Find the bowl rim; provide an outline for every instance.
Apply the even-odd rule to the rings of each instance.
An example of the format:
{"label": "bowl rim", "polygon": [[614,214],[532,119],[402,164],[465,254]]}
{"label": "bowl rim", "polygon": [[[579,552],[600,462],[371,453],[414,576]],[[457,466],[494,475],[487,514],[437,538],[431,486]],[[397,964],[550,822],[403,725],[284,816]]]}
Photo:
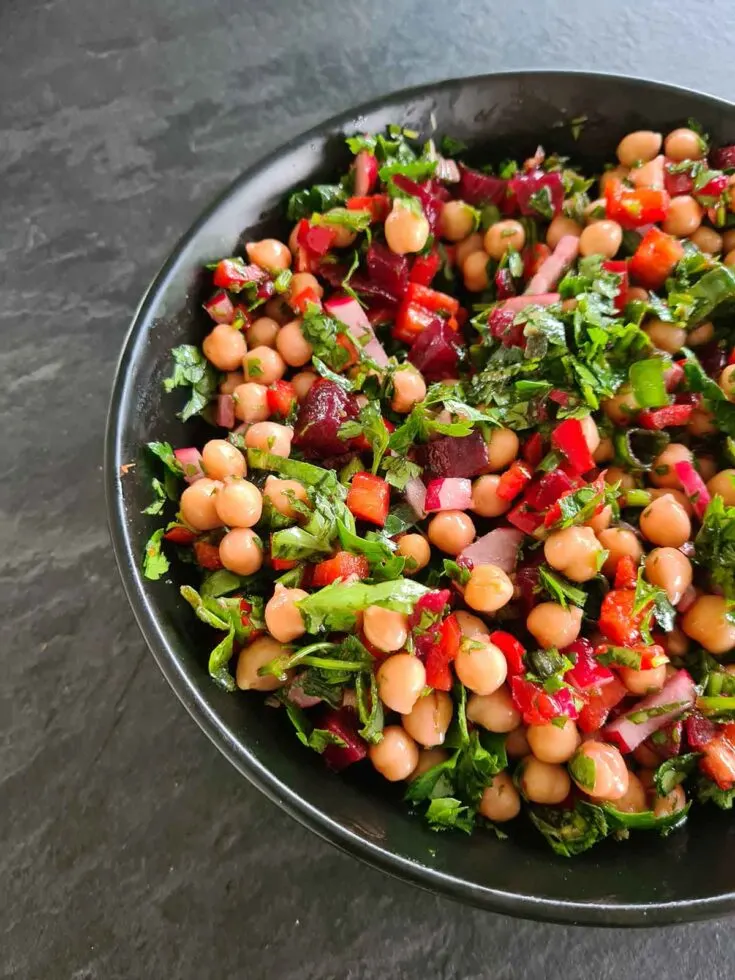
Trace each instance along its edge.
{"label": "bowl rim", "polygon": [[488,911],[553,923],[643,927],[717,917],[735,909],[735,891],[709,897],[645,903],[586,902],[545,898],[472,883],[387,850],[343,826],[300,797],[257,760],[246,746],[237,747],[182,665],[160,627],[127,525],[127,516],[120,487],[123,431],[126,417],[121,410],[128,400],[132,365],[141,358],[150,326],[145,330],[146,321],[204,225],[228,202],[238,189],[285,154],[301,148],[326,131],[339,130],[357,118],[401,102],[473,83],[545,77],[569,77],[638,84],[649,88],[701,98],[732,112],[735,103],[708,93],[639,76],[572,69],[527,68],[442,79],[389,92],[323,120],[258,159],[225,187],[180,237],[141,298],[124,339],[115,372],[106,423],[103,464],[107,519],[115,557],[126,596],[145,640],[162,673],[192,718],[233,766],[274,803],[308,829],[346,853],[398,879]]}

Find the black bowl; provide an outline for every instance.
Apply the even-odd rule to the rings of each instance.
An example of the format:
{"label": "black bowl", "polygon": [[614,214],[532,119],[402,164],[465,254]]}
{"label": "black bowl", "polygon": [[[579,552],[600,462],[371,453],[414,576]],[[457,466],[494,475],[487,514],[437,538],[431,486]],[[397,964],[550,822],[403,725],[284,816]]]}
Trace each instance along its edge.
{"label": "black bowl", "polygon": [[[611,158],[618,139],[633,128],[667,131],[694,116],[719,143],[735,143],[735,106],[706,96],[642,80],[567,72],[518,72],[442,82],[402,92],[335,118],[294,141],[240,177],[182,239],[144,297],[126,342],[113,390],[107,435],[105,473],[112,538],[125,588],[147,642],[171,686],[198,723],[233,764],[271,799],[319,835],[354,855],[400,878],[491,910],[544,920],[615,925],[667,923],[722,914],[735,905],[731,867],[735,862],[735,842],[728,817],[718,811],[695,814],[688,827],[666,840],[644,835],[625,843],[607,843],[571,861],[556,857],[542,840],[520,830],[509,842],[478,831],[472,836],[433,833],[406,812],[399,794],[366,771],[338,777],[326,771],[318,757],[298,744],[279,712],[266,707],[259,696],[230,695],[217,689],[208,678],[205,653],[211,641],[170,582],[149,583],[141,578],[139,556],[156,520],[140,515],[150,498],[140,446],[155,438],[183,446],[202,436],[193,424],[184,426],[175,419],[176,398],[162,394],[161,380],[169,368],[169,349],[180,342],[200,343],[208,324],[201,309],[204,263],[234,252],[244,239],[287,230],[280,205],[288,190],[339,174],[349,160],[341,133],[379,130],[394,122],[429,134],[433,125],[478,149],[478,160],[530,155],[538,143],[594,167]],[[575,141],[570,120],[587,117],[580,136]],[[185,568],[171,568],[176,583],[185,578]],[[135,460],[138,466],[125,472],[120,467]]]}

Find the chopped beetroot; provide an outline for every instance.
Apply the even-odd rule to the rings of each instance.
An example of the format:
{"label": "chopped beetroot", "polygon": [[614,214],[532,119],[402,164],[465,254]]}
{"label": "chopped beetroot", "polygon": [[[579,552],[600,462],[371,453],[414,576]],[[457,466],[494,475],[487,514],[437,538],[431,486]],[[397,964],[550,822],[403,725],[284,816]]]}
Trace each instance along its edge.
{"label": "chopped beetroot", "polygon": [[496,295],[498,300],[503,300],[517,295],[517,290],[511,273],[508,267],[499,267],[496,272],[495,279]]}
{"label": "chopped beetroot", "polygon": [[682,745],[684,723],[681,719],[677,719],[655,733],[643,743],[647,747],[662,759],[662,761],[672,758],[680,754]]}
{"label": "chopped beetroot", "polygon": [[688,745],[693,751],[699,751],[712,739],[717,735],[717,726],[713,722],[698,711],[693,711],[686,719],[684,723],[684,728]]}
{"label": "chopped beetroot", "polygon": [[677,165],[672,161],[666,161],[664,169],[664,187],[667,193],[671,196],[690,195],[693,187],[693,180],[690,172],[672,172],[670,168]]}
{"label": "chopped beetroot", "polygon": [[564,187],[561,173],[557,172],[548,173],[541,170],[536,170],[529,173],[517,174],[508,181],[510,193],[514,196],[521,214],[533,217],[537,217],[549,209],[556,215],[560,214],[564,199]]}
{"label": "chopped beetroot", "polygon": [[381,242],[373,241],[367,251],[365,259],[370,278],[373,284],[395,299],[400,300],[405,294],[409,280],[409,264],[406,256],[398,255]]}
{"label": "chopped beetroot", "polygon": [[506,195],[507,182],[503,179],[468,168],[460,163],[459,167],[460,175],[459,194],[460,198],[471,205],[480,206],[490,204],[499,205]]}
{"label": "chopped beetroot", "polygon": [[544,511],[553,505],[565,494],[574,488],[575,484],[564,470],[558,468],[543,475],[527,489],[523,499],[533,510]]}
{"label": "chopped beetroot", "polygon": [[726,352],[719,344],[717,340],[713,340],[705,344],[697,347],[696,351],[698,359],[703,369],[708,376],[712,378],[718,378],[727,363],[727,356]]}
{"label": "chopped beetroot", "polygon": [[444,202],[440,196],[436,194],[431,183],[419,184],[402,175],[398,174],[393,177],[394,183],[400,190],[417,198],[420,202],[424,213],[429,223],[430,229],[433,235],[437,231],[439,219]]}
{"label": "chopped beetroot", "polygon": [[480,431],[474,430],[470,434],[463,436],[444,436],[420,448],[419,454],[423,459],[427,477],[473,477],[485,471],[489,462],[489,457],[487,445]]}
{"label": "chopped beetroot", "polygon": [[438,317],[419,334],[408,353],[408,359],[422,374],[427,381],[439,381],[456,375],[459,358],[459,351],[456,332],[444,320]]}
{"label": "chopped beetroot", "polygon": [[735,169],[735,145],[727,145],[711,151],[710,156],[710,163],[712,167],[724,170],[731,169]]}
{"label": "chopped beetroot", "polygon": [[337,709],[327,709],[318,716],[315,727],[330,731],[344,742],[344,746],[331,744],[326,747],[323,753],[323,757],[330,768],[339,771],[365,758],[367,754],[367,745],[358,733],[358,717],[355,712],[345,708]]}
{"label": "chopped beetroot", "polygon": [[337,435],[340,426],[346,421],[357,417],[359,409],[354,399],[338,384],[327,379],[319,379],[311,387],[301,407],[295,427],[294,442],[308,458],[319,458],[336,457],[348,451],[348,443]]}
{"label": "chopped beetroot", "polygon": [[595,687],[599,687],[612,681],[614,676],[610,669],[600,664],[595,658],[591,642],[585,638],[580,638],[565,648],[561,652],[572,660],[575,666],[568,671],[564,677],[565,681],[582,691]]}

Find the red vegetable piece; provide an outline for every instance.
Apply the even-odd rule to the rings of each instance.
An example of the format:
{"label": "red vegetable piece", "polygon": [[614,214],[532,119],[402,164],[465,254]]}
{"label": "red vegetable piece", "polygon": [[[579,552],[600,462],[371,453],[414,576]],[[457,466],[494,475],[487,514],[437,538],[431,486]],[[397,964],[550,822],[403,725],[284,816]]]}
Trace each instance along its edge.
{"label": "red vegetable piece", "polygon": [[543,515],[531,510],[525,502],[521,502],[506,515],[508,521],[515,527],[529,535],[533,535],[544,522]]}
{"label": "red vegetable piece", "polygon": [[348,210],[359,211],[370,211],[371,215],[371,223],[380,223],[384,222],[390,211],[390,200],[387,195],[381,194],[374,194],[366,196],[357,196],[347,199],[346,206]]}
{"label": "red vegetable piece", "polygon": [[421,625],[424,614],[437,618],[442,615],[445,607],[449,602],[451,597],[451,593],[449,589],[442,589],[440,590],[434,590],[424,593],[417,601],[409,618],[408,624],[410,629],[414,630]]}
{"label": "red vegetable piece", "polygon": [[231,291],[238,292],[245,286],[251,283],[260,283],[268,279],[268,273],[255,264],[247,264],[241,259],[236,257],[221,260],[214,271],[213,280],[215,285]]}
{"label": "red vegetable piece", "polygon": [[536,432],[527,439],[523,445],[521,454],[526,463],[534,469],[540,463],[544,455],[544,444],[543,437],[540,432]]}
{"label": "red vegetable piece", "polygon": [[638,424],[645,429],[654,430],[659,430],[670,427],[687,425],[693,412],[693,406],[689,404],[676,404],[654,409],[641,410],[637,418]]}
{"label": "red vegetable piece", "polygon": [[659,289],[671,274],[684,253],[683,245],[678,239],[656,228],[652,228],[647,231],[635,253],[629,261],[629,271],[631,278],[647,289]]}
{"label": "red vegetable piece", "polygon": [[378,179],[378,163],[375,155],[366,150],[361,150],[357,154],[353,163],[352,168],[354,172],[354,187],[356,195],[365,195],[369,194],[376,184]]}
{"label": "red vegetable piece", "polygon": [[526,652],[525,648],[516,637],[505,631],[497,630],[490,633],[490,642],[498,648],[503,654],[507,662],[508,674],[512,676],[523,674],[525,670],[524,657]]}
{"label": "red vegetable piece", "polygon": [[522,215],[533,217],[539,217],[539,210],[536,203],[539,195],[544,195],[554,216],[561,213],[565,195],[562,177],[559,172],[545,172],[538,169],[527,173],[517,174],[508,181],[508,188]]}
{"label": "red vegetable piece", "polygon": [[232,323],[235,313],[235,308],[229,296],[223,289],[216,293],[207,301],[203,304],[203,308],[216,323]]}
{"label": "red vegetable piece", "polygon": [[559,499],[574,491],[576,482],[571,479],[562,469],[558,468],[548,473],[544,474],[531,485],[526,492],[524,498],[525,503],[534,510],[545,511],[558,503]]}
{"label": "red vegetable piece", "polygon": [[440,317],[419,304],[404,301],[398,309],[393,330],[393,337],[406,344],[411,345],[427,328],[443,322]]}
{"label": "red vegetable piece", "polygon": [[488,325],[491,336],[505,347],[525,347],[524,324],[515,324],[517,311],[499,306],[494,306],[488,316]]}
{"label": "red vegetable piece", "polygon": [[357,555],[344,551],[339,551],[332,557],[316,565],[313,572],[312,584],[316,587],[322,587],[330,584],[338,579],[345,579],[349,576],[356,576],[361,580],[368,577],[370,570],[367,558],[362,555]]}
{"label": "red vegetable piece", "polygon": [[628,265],[627,261],[611,261],[602,262],[602,269],[620,277],[620,281],[614,303],[615,307],[618,312],[622,312],[625,308],[629,286]]}
{"label": "red vegetable piece", "polygon": [[620,558],[616,566],[614,584],[614,589],[618,590],[627,589],[635,589],[637,582],[637,567],[631,556],[625,555]]}
{"label": "red vegetable piece", "polygon": [[426,477],[440,478],[445,477],[471,478],[484,472],[489,464],[488,446],[481,432],[477,428],[465,436],[445,436],[438,438],[421,448],[419,461],[424,465]]}
{"label": "red vegetable piece", "polygon": [[313,226],[307,221],[303,221],[299,224],[296,238],[299,245],[306,249],[311,256],[322,257],[327,254],[332,247],[337,237],[337,231],[327,226]]}
{"label": "red vegetable piece", "polygon": [[456,333],[447,322],[435,315],[434,320],[414,341],[408,354],[408,359],[423,375],[427,381],[439,381],[456,375],[459,358],[459,351]]}
{"label": "red vegetable piece", "polygon": [[665,220],[670,206],[669,194],[664,190],[640,187],[635,189],[628,189],[618,180],[608,180],[605,187],[606,215],[608,219],[616,221],[625,229],[632,229]]}
{"label": "red vegetable piece", "polygon": [[735,723],[724,726],[723,731],[703,747],[704,758],[699,761],[700,768],[705,775],[716,783],[719,789],[727,791],[735,787]]}
{"label": "red vegetable piece", "polygon": [[699,751],[713,739],[718,734],[718,729],[717,725],[698,711],[694,711],[686,718],[684,723],[686,736],[689,747],[694,751]]}
{"label": "red vegetable piece", "polygon": [[425,664],[427,685],[437,690],[446,691],[452,690],[452,676],[449,664],[456,659],[462,638],[462,633],[456,617],[453,613],[442,622],[438,632],[438,642],[434,643],[426,656]]}
{"label": "red vegetable piece", "polygon": [[428,287],[439,270],[441,263],[441,259],[437,250],[435,246],[427,256],[418,255],[415,259],[409,275],[410,282]]}
{"label": "red vegetable piece", "polygon": [[193,546],[196,562],[203,568],[214,571],[221,569],[223,565],[220,559],[218,546],[204,541],[195,541]]}
{"label": "red vegetable piece", "polygon": [[553,446],[564,454],[574,470],[581,475],[594,468],[595,464],[586,441],[583,429],[579,419],[569,418],[557,425],[552,434],[551,441]]}
{"label": "red vegetable piece", "polygon": [[297,403],[296,391],[292,383],[288,381],[280,380],[270,385],[266,392],[267,406],[270,414],[283,418],[287,418]]}
{"label": "red vegetable piece", "polygon": [[183,525],[177,525],[165,531],[163,535],[164,539],[178,545],[184,546],[192,544],[198,538],[198,533]]}
{"label": "red vegetable piece", "polygon": [[504,500],[512,500],[520,494],[532,479],[532,474],[530,468],[525,464],[516,460],[511,465],[501,476],[496,491],[497,496]]}
{"label": "red vegetable piece", "polygon": [[390,500],[390,488],[387,482],[380,477],[366,472],[359,472],[353,477],[346,499],[346,506],[356,518],[370,522],[379,526],[383,526],[388,515]]}
{"label": "red vegetable piece", "polygon": [[580,638],[565,648],[561,652],[573,661],[574,665],[565,675],[564,679],[578,690],[585,691],[599,688],[613,680],[615,674],[607,667],[602,665],[596,660],[592,644],[585,638]]}
{"label": "red vegetable piece", "polygon": [[326,458],[343,454],[349,449],[347,442],[339,436],[339,430],[343,422],[357,417],[359,409],[353,398],[338,384],[328,379],[320,378],[313,384],[300,408],[294,431],[294,442],[308,458]]}
{"label": "red vegetable piece", "polygon": [[582,707],[577,722],[579,729],[585,734],[590,734],[599,730],[605,723],[613,707],[617,706],[628,694],[627,688],[618,677],[613,675],[612,679],[603,685],[585,692],[586,704]]}
{"label": "red vegetable piece", "polygon": [[635,594],[634,589],[612,589],[605,597],[602,603],[598,624],[601,632],[613,645],[622,646],[633,646],[640,641],[640,624],[642,613],[634,616]]}
{"label": "red vegetable piece", "polygon": [[344,746],[332,744],[327,745],[322,756],[329,767],[337,771],[341,771],[348,766],[360,761],[367,756],[367,745],[358,733],[358,716],[353,710],[342,708],[337,710],[327,709],[317,717],[316,727],[332,732],[344,742]]}
{"label": "red vegetable piece", "polygon": [[548,245],[538,242],[533,247],[525,249],[523,257],[524,261],[524,278],[528,280],[532,279],[539,271],[548,258],[552,255],[552,250]]}
{"label": "red vegetable piece", "polygon": [[408,286],[405,297],[407,301],[416,303],[433,312],[455,314],[459,308],[459,300],[442,292],[430,288],[415,281],[411,281]]}
{"label": "red vegetable piece", "polygon": [[468,168],[464,164],[459,163],[460,180],[459,187],[459,197],[468,203],[477,206],[492,204],[499,205],[506,196],[507,188],[507,181],[503,179]]}

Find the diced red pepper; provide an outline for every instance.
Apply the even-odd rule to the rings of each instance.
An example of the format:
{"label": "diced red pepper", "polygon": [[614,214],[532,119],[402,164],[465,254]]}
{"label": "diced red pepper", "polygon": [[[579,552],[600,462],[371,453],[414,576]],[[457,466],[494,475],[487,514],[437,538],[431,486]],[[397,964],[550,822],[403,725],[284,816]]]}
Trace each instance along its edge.
{"label": "diced red pepper", "polygon": [[371,213],[371,223],[380,223],[384,222],[390,210],[391,205],[388,196],[383,194],[377,194],[366,196],[349,198],[346,203],[347,209],[355,211],[369,210]]}
{"label": "diced red pepper", "polygon": [[633,229],[649,224],[664,221],[668,214],[671,199],[665,190],[641,187],[634,189],[628,189],[618,180],[608,180],[605,187],[606,213],[607,218],[615,221],[626,229]]}
{"label": "diced red pepper", "polygon": [[220,558],[218,546],[204,541],[195,541],[193,546],[197,564],[206,569],[214,571],[221,569],[223,565]]}
{"label": "diced red pepper", "polygon": [[642,617],[642,612],[634,616],[635,594],[634,589],[612,589],[605,597],[602,603],[598,624],[601,632],[613,644],[619,646],[633,646],[640,641],[640,624]]}
{"label": "diced red pepper", "polygon": [[496,489],[496,494],[500,499],[508,501],[512,500],[520,494],[532,479],[532,473],[527,464],[515,460],[511,465],[501,476]]}
{"label": "diced red pepper", "polygon": [[176,525],[165,532],[163,536],[165,540],[173,542],[175,544],[184,546],[192,544],[198,536],[198,533],[182,525]]}
{"label": "diced red pepper", "polygon": [[614,302],[615,307],[618,312],[622,312],[626,305],[629,286],[628,264],[626,260],[618,261],[611,260],[602,263],[602,269],[620,277],[618,289]]}
{"label": "diced red pepper", "polygon": [[651,228],[644,236],[635,253],[629,261],[629,273],[632,278],[647,289],[659,289],[671,274],[684,253],[684,248],[679,240],[657,228]]}
{"label": "diced red pepper", "polygon": [[273,554],[273,536],[271,533],[269,541],[269,559],[271,567],[275,571],[283,571],[290,570],[296,567],[301,563],[296,559],[288,559],[275,557]]}
{"label": "diced red pepper", "polygon": [[[636,669],[645,670],[649,670],[668,663],[669,659],[662,646],[655,644],[647,645],[640,644],[636,645],[627,645],[626,648],[639,655],[640,659],[640,666]],[[595,656],[600,657],[604,656],[608,650],[607,644],[600,644],[595,649]]]}
{"label": "diced red pepper", "polygon": [[614,677],[613,672],[607,667],[601,664],[596,660],[592,644],[585,638],[579,638],[561,651],[566,656],[573,660],[574,666],[568,670],[564,676],[566,682],[573,685],[577,690],[584,692],[593,689],[597,689],[611,681]]}
{"label": "diced red pepper", "polygon": [[522,449],[522,457],[528,465],[534,468],[540,463],[544,455],[544,442],[541,433],[535,432],[524,443]]}
{"label": "diced red pepper", "polygon": [[575,472],[581,475],[594,468],[595,463],[588,446],[582,426],[578,419],[568,418],[557,425],[552,434],[551,441],[553,446],[564,454]]}
{"label": "diced red pepper", "polygon": [[395,320],[393,331],[394,338],[407,344],[412,344],[417,337],[426,329],[438,320],[438,315],[430,311],[420,304],[408,302],[404,300],[399,307]]}
{"label": "diced red pepper", "polygon": [[357,555],[344,551],[339,551],[332,557],[316,565],[313,574],[313,586],[322,587],[330,584],[338,579],[345,579],[349,576],[355,575],[360,579],[368,578],[370,570],[367,558],[362,555]]}
{"label": "diced red pepper", "polygon": [[433,248],[431,252],[425,256],[418,255],[415,259],[409,274],[409,280],[420,285],[429,286],[439,270],[441,264],[441,260],[437,249]]}
{"label": "diced red pepper", "polygon": [[684,370],[682,364],[675,360],[664,372],[664,380],[667,393],[675,392],[679,385],[684,378]]}
{"label": "diced red pepper", "polygon": [[267,279],[267,273],[257,265],[248,265],[241,259],[236,257],[221,260],[214,271],[213,280],[216,286],[236,292],[240,291],[245,286],[252,283],[259,283]]}
{"label": "diced red pepper", "polygon": [[578,715],[578,710],[571,691],[567,688],[563,688],[554,694],[549,694],[540,686],[517,675],[511,678],[511,694],[514,705],[522,715],[525,724],[530,725],[544,724],[552,719],[565,716],[575,720]]}
{"label": "diced red pepper", "polygon": [[346,504],[348,508],[355,517],[375,524],[383,527],[388,514],[390,503],[390,488],[387,482],[380,477],[366,472],[359,472],[353,477],[346,499]]}
{"label": "diced red pepper", "polygon": [[298,402],[295,387],[291,382],[283,380],[278,380],[268,387],[266,394],[267,404],[268,409],[271,416],[277,416],[286,419],[296,406]]}
{"label": "diced red pepper", "polygon": [[293,310],[301,314],[305,313],[309,305],[313,305],[321,309],[321,301],[319,296],[313,287],[307,287],[289,299],[289,304]]}
{"label": "diced red pepper", "polygon": [[731,723],[726,725],[719,734],[703,747],[704,758],[700,760],[700,768],[708,777],[714,781],[721,790],[731,790],[735,784],[735,724]]}
{"label": "diced red pepper", "polygon": [[442,312],[449,314],[456,314],[459,308],[459,300],[442,292],[432,289],[417,282],[410,282],[404,299],[410,303],[416,303],[435,313]]}
{"label": "diced red pepper", "polygon": [[456,616],[452,614],[441,623],[438,642],[433,644],[426,657],[425,664],[427,685],[437,690],[446,691],[452,690],[452,676],[449,664],[456,659],[462,638],[462,633]]}
{"label": "diced red pepper", "polygon": [[498,648],[503,654],[506,659],[507,664],[508,674],[512,676],[523,674],[525,670],[525,666],[523,658],[526,652],[525,648],[516,637],[505,631],[497,630],[490,633],[490,642]]}
{"label": "diced red pepper", "polygon": [[732,365],[735,364],[735,347],[731,350],[727,363],[728,365]]}
{"label": "diced red pepper", "polygon": [[296,237],[297,243],[307,250],[310,255],[322,257],[329,252],[335,241],[338,233],[335,228],[321,225],[313,227],[308,221],[302,220],[299,224]]}
{"label": "diced red pepper", "polygon": [[544,521],[543,515],[531,510],[525,502],[521,502],[510,511],[506,515],[508,522],[526,534],[531,535],[543,525]]}
{"label": "diced red pepper", "polygon": [[581,709],[577,722],[579,729],[585,734],[590,734],[599,730],[605,723],[612,708],[625,698],[629,692],[619,677],[614,676],[612,680],[598,688],[585,692],[586,703]]}
{"label": "diced red pepper", "polygon": [[637,582],[637,567],[632,557],[628,555],[624,555],[618,561],[615,572],[614,589],[635,589]]}
{"label": "diced red pepper", "polygon": [[693,404],[674,404],[656,409],[647,409],[640,412],[637,419],[639,425],[645,429],[654,430],[659,430],[675,426],[683,426],[688,423],[693,412]]}
{"label": "diced red pepper", "polygon": [[728,176],[724,174],[720,174],[715,176],[702,187],[698,190],[693,190],[692,194],[699,203],[706,207],[719,200],[728,188],[729,180]]}

